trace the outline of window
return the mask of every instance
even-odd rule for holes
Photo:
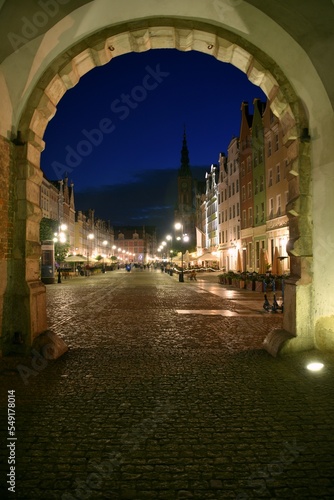
[[[232,217],[232,207],[229,207],[229,219],[233,218]]]
[[[262,175],[260,178],[260,191],[261,193],[264,189],[264,178]]]
[[[250,172],[251,170],[251,159],[250,155],[247,159],[247,172]]]
[[[236,194],[235,193],[235,183],[232,183],[232,195]]]
[[[268,142],[268,157],[270,157],[272,153],[272,144],[270,139]]]
[[[259,207],[260,206],[256,205],[255,210],[255,223],[258,224],[259,222]]]
[[[242,201],[245,201],[246,199],[246,190],[245,186],[242,186]]]
[[[233,205],[233,218],[235,218],[235,205]]]
[[[237,179],[236,182],[236,193],[240,192],[239,191],[239,179]]]
[[[258,153],[254,152],[254,166],[255,168],[258,164],[258,159],[257,154]]]
[[[246,212],[247,211],[243,210],[242,215],[242,227],[245,228],[246,228]]]
[[[254,193],[255,195],[258,194],[258,179],[255,179]]]
[[[255,267],[258,268],[259,268],[260,262],[260,242],[258,241],[256,241],[255,260],[256,258]]]
[[[249,226],[252,226],[253,224],[253,211],[251,206],[248,210],[249,222]]]
[[[245,174],[245,165],[243,161],[241,164],[241,176],[243,177]]]
[[[270,198],[269,201],[269,208],[268,206],[269,213],[268,215],[270,219],[273,218],[274,207],[274,203],[273,198]]]
[[[231,162],[230,167],[230,175],[232,175],[232,169],[233,167]]]
[[[261,222],[264,222],[265,220],[265,205],[263,201],[261,204]]]
[[[263,161],[263,153],[262,148],[259,152],[259,163],[262,163]]]
[[[276,167],[276,183],[280,182],[281,178],[280,169],[280,165],[279,163]]]
[[[241,215],[240,214],[240,210],[239,201],[237,204],[237,216]]]
[[[252,189],[251,182],[249,182],[248,185],[248,198],[251,198],[252,194]]]
[[[269,177],[268,182],[268,187],[271,187],[273,183],[273,173],[272,169],[269,169],[268,176]]]
[[[279,195],[281,194],[277,195],[276,199],[277,209],[277,216],[280,216],[281,214],[281,195]]]
[[[248,243],[248,265],[251,269],[253,267],[252,258],[253,251],[252,247],[252,243]]]
[[[229,184],[229,199],[231,196],[231,187]]]
[[[279,137],[278,132],[275,136],[275,151],[278,151],[279,147]]]

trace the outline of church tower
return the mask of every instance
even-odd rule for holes
[[[190,238],[190,246],[196,245],[195,238],[195,206],[194,202],[193,179],[190,167],[188,146],[187,145],[186,131],[184,130],[182,147],[181,152],[181,165],[178,171],[178,199],[177,208],[175,212],[175,222],[181,222],[183,225],[183,233],[188,235]]]

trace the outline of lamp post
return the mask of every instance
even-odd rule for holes
[[[65,224],[60,224],[58,228],[58,232],[56,233],[54,233],[54,239],[53,237],[54,245],[54,255],[55,253],[55,246],[57,242],[65,244],[67,239],[65,231],[67,230],[67,225]],[[59,267],[58,268],[58,283],[61,283],[61,276],[60,263],[58,263]]]
[[[166,239],[168,243],[167,246],[167,258],[169,262],[170,274],[172,273],[172,268],[171,255],[172,249],[171,251],[171,246],[172,236],[167,234]]]
[[[104,260],[106,256],[105,251],[102,256],[103,258],[102,273],[105,273],[106,272],[105,265],[105,260]],[[103,246],[106,247],[108,243],[107,239],[106,241],[105,239],[102,243]]]
[[[89,233],[87,237],[88,241],[87,252],[87,269],[86,276],[90,275],[89,274],[89,241],[91,241],[91,247],[92,245],[92,240],[94,239],[94,235],[93,233]]]
[[[179,276],[179,282],[184,282],[184,278],[183,259],[183,249],[184,243],[189,241],[189,237],[187,234],[183,234],[183,224],[179,223],[176,223],[174,227],[178,231],[182,230],[181,231],[181,236],[180,236],[176,239],[181,241],[181,272]]]

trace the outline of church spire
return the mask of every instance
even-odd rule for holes
[[[179,170],[179,175],[182,176],[191,176],[191,173],[189,161],[189,153],[187,145],[186,132],[186,130],[184,126],[183,141],[181,152],[181,166]]]

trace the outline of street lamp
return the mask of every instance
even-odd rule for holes
[[[53,237],[54,247],[54,255],[55,253],[55,246],[58,242],[63,244],[67,242],[67,237],[65,232],[67,229],[67,225],[65,224],[60,224],[58,228],[58,232],[54,233],[54,239]],[[61,283],[61,274],[60,263],[57,264],[59,264],[58,271],[58,283]]]
[[[188,242],[189,241],[189,237],[187,234],[183,234],[183,224],[179,223],[176,223],[174,227],[175,227],[176,230],[181,230],[181,236],[176,239],[181,241],[181,272],[179,276],[179,282],[184,282],[184,278],[183,259],[183,249],[184,243]]]
[[[88,240],[87,253],[87,272],[86,274],[88,277],[89,273],[89,242]],[[92,233],[88,234],[87,238],[91,241],[91,251],[92,249],[92,240],[94,239],[94,235],[95,234]]]
[[[172,236],[167,234],[166,239],[169,244],[168,246],[167,244],[167,257],[169,261],[170,269],[171,271],[171,264],[172,266],[171,257],[171,251],[172,253],[171,246]]]
[[[105,273],[106,269],[105,268],[105,258],[106,256],[105,251],[102,255],[103,258],[102,273]],[[107,239],[106,241],[105,239],[102,243],[103,246],[106,247],[108,243]]]

